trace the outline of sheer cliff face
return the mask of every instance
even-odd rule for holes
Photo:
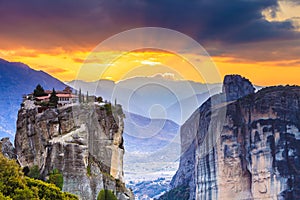
[[[46,110],[39,113],[37,108],[29,109],[23,108],[18,111],[17,132],[15,138],[15,146],[19,161],[22,166],[29,166],[38,165],[43,178],[47,176],[51,170],[56,169],[62,172],[64,179],[63,190],[76,194],[82,199],[95,199],[101,189],[106,189],[113,190],[119,197],[119,199],[125,199],[132,195],[125,188],[123,182],[123,157],[124,151],[122,134],[123,132],[123,120],[121,115],[114,115],[105,107],[94,104],[85,104]]]
[[[173,188],[183,185],[188,185],[190,188],[190,199],[300,199],[300,193],[300,104],[300,87],[270,87],[246,96],[235,101],[226,94],[227,98],[221,95],[215,98],[224,98],[218,102],[224,102],[212,106],[210,99],[200,107],[183,126],[181,134],[184,140],[189,137],[185,134],[194,134],[195,136],[189,148],[183,147],[192,153],[188,161],[184,158],[185,152],[181,159],[180,167],[172,183]],[[190,171],[189,178],[185,179],[186,182],[180,182],[180,177],[185,177],[182,172],[186,172],[183,166],[189,166]],[[224,118],[217,115],[225,113]]]
[[[207,131],[212,128],[214,123],[217,123],[216,126],[220,126],[224,122],[226,111],[226,107],[224,107],[227,101],[233,101],[246,95],[254,93],[254,89],[250,81],[238,75],[231,75],[229,76],[225,76],[223,86],[223,93],[219,94],[213,96],[203,103],[200,108],[195,111],[192,115],[182,126],[180,131],[181,137],[181,150],[180,165],[178,170],[172,180],[171,185],[172,189],[180,186],[189,187],[191,188],[190,193],[190,197],[195,196],[195,178],[196,170],[195,166],[196,160],[196,152],[199,151],[206,152],[211,150],[212,143],[218,135],[218,132],[213,132],[210,136],[212,137],[204,137],[207,135]],[[204,139],[208,140],[206,145],[199,146],[199,144],[204,142]],[[211,116],[213,116],[215,120],[211,120]],[[199,147],[199,150],[196,149]]]

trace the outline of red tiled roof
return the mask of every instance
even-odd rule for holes
[[[70,92],[62,91],[56,91],[56,94],[72,94]],[[44,92],[47,94],[51,94],[52,92],[52,90],[45,90]]]
[[[59,97],[70,98],[74,98],[78,96],[71,94],[69,94],[61,93],[57,93],[56,96]]]
[[[36,97],[36,99],[41,100],[49,99],[50,97],[50,95],[48,95],[46,96]]]
[[[56,94],[57,97],[62,98],[77,98],[77,95],[71,94]],[[36,97],[36,99],[41,100],[45,100],[50,98],[51,94],[49,94],[46,96]]]

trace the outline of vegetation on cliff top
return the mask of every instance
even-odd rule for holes
[[[44,182],[40,180],[36,180],[25,176],[24,175],[20,167],[14,160],[10,160],[5,157],[0,153],[0,199],[11,199],[15,200],[24,199],[37,199],[35,200],[44,199],[69,200],[73,200],[78,199],[75,195],[63,192],[58,187],[53,184]]]
[[[38,97],[47,95],[45,92],[43,87],[39,84],[38,84],[34,90],[33,95],[34,97]]]
[[[57,107],[59,98],[57,97],[55,89],[53,88],[49,101],[49,105],[56,107]]]

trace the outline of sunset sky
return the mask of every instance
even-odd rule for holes
[[[78,74],[86,60],[101,42],[114,35],[130,29],[144,27],[160,27],[175,30],[187,35],[202,45],[211,57],[221,76],[228,74],[240,74],[248,78],[256,85],[300,84],[300,0],[193,0],[189,1],[183,0],[65,0],[58,1],[54,0],[21,0],[9,1],[0,0],[0,58],[15,62],[22,62],[37,70],[42,70],[64,81],[70,81],[78,78]],[[105,78],[118,81],[125,77],[137,75],[151,76],[155,73],[173,74],[176,80],[182,78],[202,82],[201,77],[196,76],[189,63],[184,59],[186,55],[175,55],[169,52],[148,49],[126,53],[113,64]],[[120,54],[120,49],[114,46],[110,46],[105,50],[101,52],[101,57],[109,58],[115,54]],[[84,80],[91,81],[96,79],[88,77]],[[101,61],[97,60],[98,68],[102,65]],[[198,58],[198,54],[188,55]]]

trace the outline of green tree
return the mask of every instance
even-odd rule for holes
[[[96,102],[102,103],[103,101],[103,99],[100,95],[99,98],[98,96],[96,100],[98,101]]]
[[[20,168],[14,160],[10,160],[6,158],[0,153],[0,191],[3,195],[7,197],[8,196],[14,195],[17,189],[19,188],[23,189],[26,187],[26,183],[24,180],[23,173],[22,173]]]
[[[56,107],[58,103],[59,98],[56,96],[56,92],[54,88],[53,89],[53,90],[50,97],[49,102],[50,104]]]
[[[109,190],[104,190],[104,189],[100,191],[97,197],[97,200],[117,200],[117,198],[113,193],[113,192]]]
[[[35,166],[32,166],[29,170],[28,176],[35,179],[39,179],[40,177],[39,167],[37,165],[33,165]]]
[[[112,113],[112,107],[111,103],[108,103],[104,105],[104,107],[106,111],[107,115],[111,115]]]
[[[82,103],[82,99],[81,88],[79,90],[78,99],[79,103]]]
[[[34,192],[37,197],[38,195],[38,199],[45,200],[51,199],[60,200],[72,200],[79,199],[74,195],[69,193],[63,192],[61,192],[61,191],[58,187],[51,183],[47,183],[40,180],[33,179],[29,178],[26,178],[28,187],[30,188],[30,190]]]
[[[36,197],[37,195],[31,190],[27,187],[26,187],[23,189],[17,188],[15,191],[15,195],[14,193],[13,198],[14,200],[25,199],[37,199]]]
[[[52,199],[59,200],[74,200],[78,199],[76,196],[69,193],[61,192],[61,189],[54,185],[50,183],[46,183],[40,180],[33,179],[28,177],[25,177],[20,167],[14,160],[10,160],[5,157],[0,152],[0,200],[25,200],[29,199],[40,200]]]
[[[47,95],[44,90],[43,88],[39,83],[34,90],[33,96],[35,97],[46,96]]]
[[[53,169],[49,176],[49,182],[55,184],[58,188],[62,189],[63,185],[63,176],[59,171],[58,169]]]
[[[0,191],[0,199],[3,200],[11,200],[11,198],[9,197],[5,197]]]

